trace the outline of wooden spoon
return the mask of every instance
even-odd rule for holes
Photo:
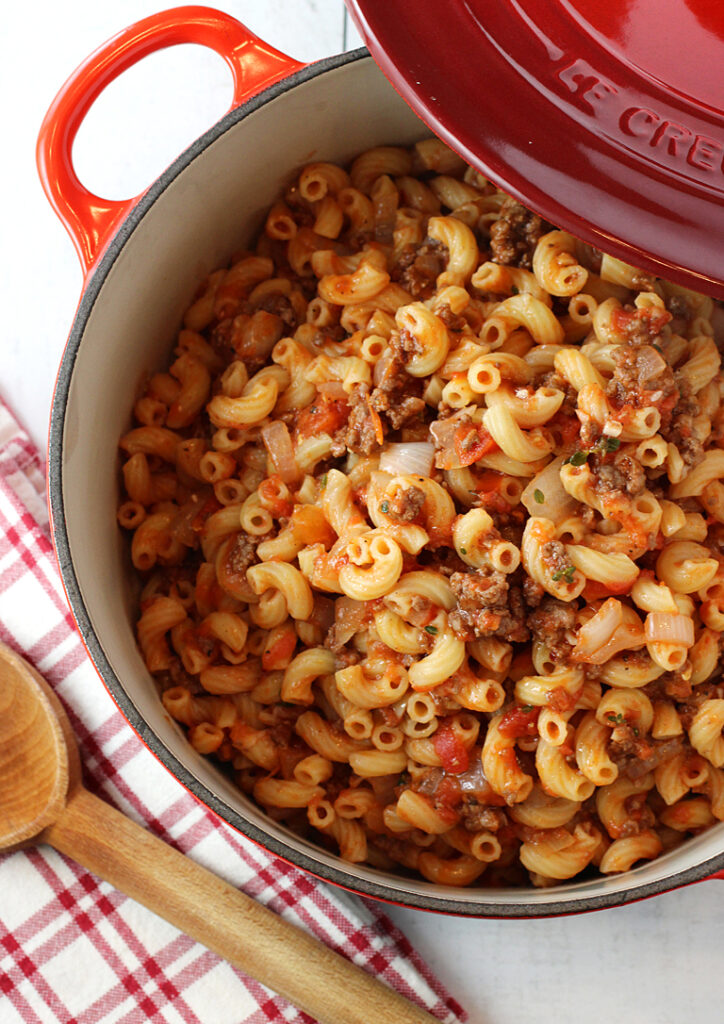
[[[82,787],[78,751],[67,716],[51,688],[25,660],[0,643],[0,850],[11,850],[44,841],[93,872],[325,1024],[439,1024],[435,1019],[335,952],[169,846]]]

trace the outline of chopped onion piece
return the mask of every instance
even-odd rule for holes
[[[605,645],[590,656],[584,660],[588,663],[598,665],[604,664],[610,659],[623,650],[637,650],[645,646],[646,641],[644,636],[643,625],[639,622],[638,626],[625,620],[623,625],[619,628]]]
[[[379,470],[393,476],[404,475],[417,475],[429,477],[431,473],[434,454],[434,446],[428,442],[410,442],[408,443],[394,443],[388,444],[380,455]]]
[[[393,362],[394,356],[392,350],[387,349],[382,355],[379,360],[375,363],[373,371],[373,384],[378,387],[385,377],[388,369]]]
[[[608,640],[600,647],[587,654],[584,646],[580,652],[577,646],[571,656],[573,661],[599,665],[605,664],[608,660],[623,650],[636,650],[642,648],[646,643],[643,624],[634,610],[627,606],[621,606],[622,621],[613,631]],[[617,605],[621,603],[611,598]]]
[[[531,516],[539,516],[549,519],[556,524],[562,521],[575,511],[577,502],[565,490],[560,478],[560,470],[565,460],[565,456],[559,456],[547,464],[545,468],[532,479],[523,491],[520,500]]]
[[[294,454],[291,438],[286,424],[281,421],[273,421],[263,427],[261,433],[262,439],[277,472],[284,483],[288,484],[296,482],[300,475]]]
[[[430,433],[433,439],[437,453],[436,460],[437,467],[446,471],[463,468],[461,460],[455,445],[455,437],[458,430],[462,425],[471,422],[470,413],[473,407],[466,407],[444,419],[434,421],[430,426]]]
[[[178,511],[174,516],[171,523],[170,535],[189,547],[195,547],[198,542],[198,533],[193,527],[193,522],[198,517],[203,505],[203,497],[202,500],[190,500],[180,507]]]
[[[334,613],[334,636],[335,644],[344,645],[357,633],[361,630],[366,610],[366,604],[343,595],[336,599]]]
[[[317,389],[319,393],[325,401],[337,401],[341,400],[346,402],[349,396],[340,381],[325,381],[317,384]]]
[[[661,374],[667,367],[667,363],[660,353],[653,346],[644,345],[638,349],[636,365],[639,382],[643,383]]]
[[[455,433],[460,425],[461,417],[456,414],[448,418],[434,421],[430,426],[430,432],[434,439],[439,449],[448,449],[453,448]]]
[[[645,622],[645,637],[647,642],[659,642],[682,645],[688,648],[693,646],[695,641],[693,620],[686,615],[657,612],[650,612],[647,616]]]
[[[614,598],[608,598],[600,608],[580,629],[577,636],[577,641],[572,656],[575,661],[586,661],[597,651],[605,646],[622,623],[623,615],[621,602]]]

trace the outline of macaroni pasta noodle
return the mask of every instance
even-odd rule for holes
[[[720,352],[724,323],[720,304],[585,246],[507,197],[436,138],[409,147],[377,146],[342,167],[321,159],[298,169],[266,214],[258,238],[244,240],[226,267],[208,269],[179,324],[166,367],[149,366],[145,384],[128,404],[134,419],[122,437],[118,518],[138,585],[136,640],[166,710],[192,744],[274,819],[343,858],[453,886],[554,885],[569,879],[631,870],[724,818],[724,690],[720,668],[724,615],[724,391]]]

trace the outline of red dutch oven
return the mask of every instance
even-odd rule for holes
[[[166,363],[182,315],[203,276],[222,264],[262,225],[263,217],[294,169],[314,159],[344,162],[377,143],[409,145],[430,133],[364,48],[305,66],[275,50],[231,17],[205,7],[183,7],[146,18],[112,38],[79,67],[62,88],[46,116],[38,143],[38,165],[47,196],[73,239],[85,271],[85,285],[59,371],[53,403],[49,443],[49,497],[56,553],[73,615],[100,676],[134,730],[165,766],[199,799],[239,831],[282,858],[326,880],[356,892],[411,907],[475,916],[528,917],[579,912],[618,905],[711,877],[724,877],[724,824],[625,874],[565,883],[550,889],[451,889],[345,862],[273,821],[192,747],[164,710],[136,646],[133,628],[135,594],[124,545],[117,527],[117,440],[126,428],[139,381]],[[78,127],[95,98],[118,74],[153,51],[180,43],[199,43],[216,51],[230,67],[235,88],[232,109],[181,155],[142,196],[123,202],[105,200],[84,189],[74,171],[70,152]],[[507,186],[558,222],[555,177],[537,163],[498,165],[505,139],[498,135],[498,157],[478,150],[471,124],[460,125],[461,151]],[[391,70],[395,84],[439,132],[456,143],[423,93],[433,76],[401,56],[403,71]],[[360,6],[356,5],[358,24],[374,47],[382,46]],[[669,259],[663,247],[648,262],[659,266]],[[579,235],[598,239],[597,232],[581,222]],[[483,113],[473,130],[482,138],[487,130]],[[454,13],[481,5],[443,5]],[[428,48],[430,40],[411,33],[416,45]],[[624,232],[618,251],[631,253]],[[551,189],[548,206],[538,182]]]

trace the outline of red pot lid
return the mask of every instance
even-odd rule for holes
[[[724,4],[712,0],[540,0],[346,0],[358,28],[383,72],[429,127],[490,178],[553,223],[631,263],[724,298]]]

